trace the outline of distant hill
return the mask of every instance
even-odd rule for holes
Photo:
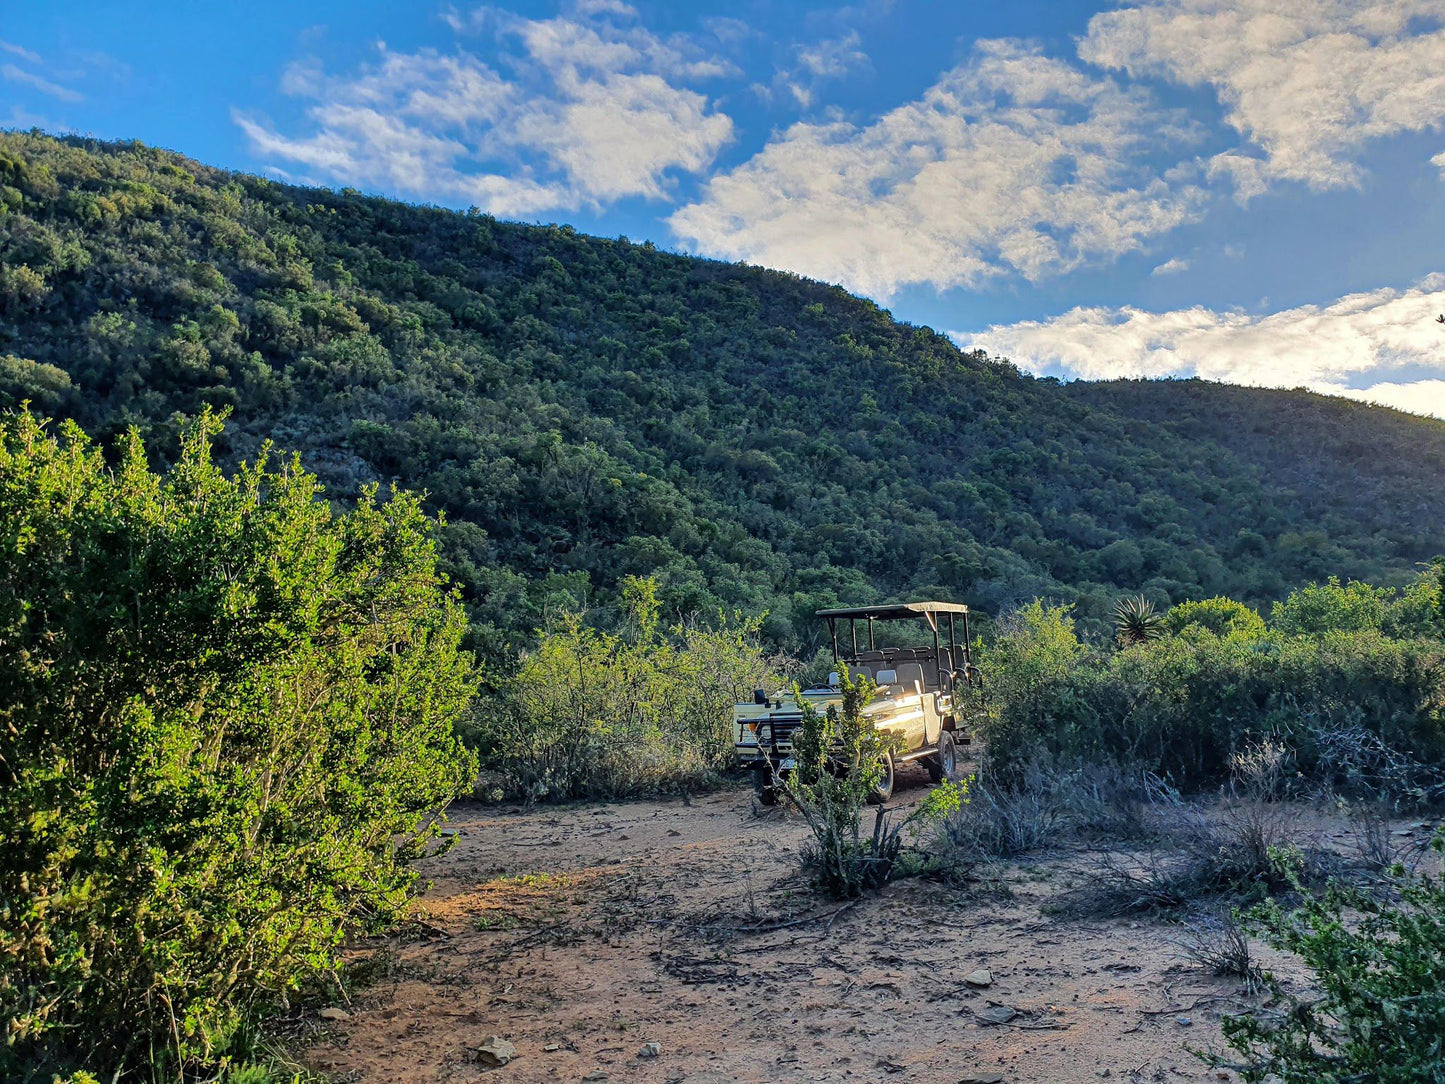
[[[893,596],[955,597],[991,611],[1039,593],[1076,600],[1085,619],[1101,619],[1118,593],[1142,591],[1161,602],[1226,592],[1262,604],[1302,581],[1332,574],[1395,581],[1444,547],[1445,503],[1434,498],[1445,461],[1445,424],[1330,398],[1184,382],[1075,384],[1033,379],[842,291],[788,274],[679,256],[634,243],[228,173],[143,145],[0,133],[0,406],[26,398],[103,436],[136,424],[161,456],[171,451],[178,418],[210,404],[232,408],[226,454],[252,457],[264,439],[297,451],[340,500],[371,480],[422,488],[448,519],[442,549],[473,613],[478,647],[499,655],[569,597],[606,608],[623,574],[657,574],[671,612],[767,608],[771,637],[793,648],[815,634],[810,612],[821,604]]]

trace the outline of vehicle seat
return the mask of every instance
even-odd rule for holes
[[[903,685],[906,692],[916,692],[921,693],[923,689],[923,667],[918,663],[901,663],[897,668],[897,679],[899,684]]]
[[[880,690],[885,691],[892,689],[892,691],[897,692],[898,679],[897,671],[890,669],[878,669],[875,680]]]

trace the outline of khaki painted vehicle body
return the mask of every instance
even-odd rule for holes
[[[959,748],[972,740],[964,729],[963,690],[978,680],[970,656],[967,606],[940,602],[914,602],[820,610],[817,615],[828,623],[836,668],[824,684],[801,691],[801,699],[821,713],[843,701],[838,676],[844,667],[852,677],[866,676],[879,686],[864,712],[876,728],[889,736],[893,751],[886,760],[884,777],[873,797],[881,802],[891,795],[895,765],[922,759],[935,782],[956,777]],[[753,703],[737,704],[733,713],[738,762],[753,771],[756,791],[765,805],[775,801],[777,788],[794,767],[792,737],[801,724],[801,706],[792,691],[756,691]],[[875,642],[878,622],[922,621],[932,636],[931,647],[879,647]],[[860,645],[860,622],[865,637]]]

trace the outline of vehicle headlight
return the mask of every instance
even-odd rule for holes
[[[757,735],[759,744],[767,745],[771,744],[772,738],[771,726],[767,724],[760,724],[757,728]]]

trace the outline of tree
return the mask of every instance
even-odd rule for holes
[[[465,616],[436,570],[430,525],[416,498],[400,492],[381,503],[369,488],[351,512],[334,514],[296,459],[274,465],[269,449],[229,478],[210,459],[222,422],[208,411],[186,428],[175,468],[155,474],[135,433],[118,442],[115,469],[74,423],[55,434],[28,413],[0,416],[0,1024],[11,1044],[0,1059],[50,1058],[112,1069],[132,1068],[161,1048],[176,1062],[203,1062],[222,1053],[253,1010],[333,968],[346,930],[391,920],[406,903],[415,878],[408,862],[423,852],[449,799],[474,778],[474,762],[452,735],[452,724],[475,693],[474,663],[459,647]]]

